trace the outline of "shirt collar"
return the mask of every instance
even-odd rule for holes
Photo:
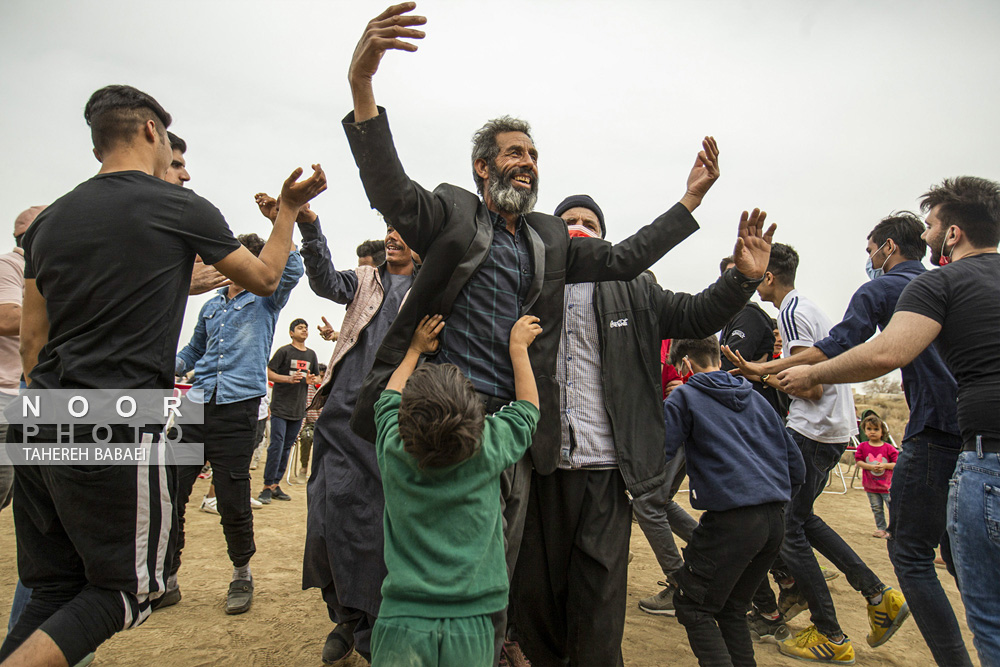
[[[506,220],[498,213],[488,209],[493,224],[495,228],[501,228],[506,229]],[[524,220],[524,215],[519,215],[515,223],[515,231],[520,231]]]
[[[906,272],[910,271],[921,272],[927,270],[919,260],[906,260],[897,264],[893,267],[884,273],[889,273],[895,271]]]

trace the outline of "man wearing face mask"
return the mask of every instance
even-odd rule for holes
[[[622,665],[621,642],[625,619],[628,547],[631,529],[629,497],[644,497],[669,484],[665,455],[658,351],[661,339],[711,335],[745,305],[753,287],[736,276],[758,273],[768,260],[772,228],[764,233],[765,213],[742,214],[733,270],[727,270],[715,283],[696,296],[662,289],[648,271],[630,281],[584,282],[564,286],[564,314],[556,362],[560,432],[535,434],[534,450],[558,453],[556,471],[532,471],[526,521],[511,594],[513,634],[535,667],[570,664]],[[570,238],[603,238],[606,231],[603,212],[591,197],[579,194],[565,199],[554,212],[566,222]]]
[[[916,622],[938,664],[971,665],[953,609],[939,581],[934,564],[934,549],[940,542],[949,561],[948,539],[945,529],[948,482],[961,448],[956,405],[957,385],[935,347],[929,347],[901,370],[903,388],[910,414],[890,494],[894,502],[888,548],[897,578]],[[866,271],[870,279],[854,293],[842,322],[831,328],[829,336],[797,355],[761,364],[740,364],[741,370],[750,376],[773,375],[792,366],[817,364],[863,343],[889,323],[903,289],[913,280],[927,271],[921,262],[927,248],[921,236],[925,227],[914,213],[899,211],[881,220],[868,236]]]

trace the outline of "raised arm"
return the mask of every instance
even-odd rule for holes
[[[417,46],[399,38],[421,39],[426,35],[423,31],[410,27],[426,23],[426,17],[415,15],[405,15],[417,6],[413,1],[391,6],[369,22],[353,54],[348,74],[354,105],[354,122],[362,122],[379,115],[373,91],[372,81],[382,58],[387,50],[400,50],[412,52],[417,51]]]
[[[568,247],[566,274],[566,283],[620,280],[625,281],[632,280],[696,230],[698,226],[691,213],[701,202],[704,196],[719,177],[718,148],[713,137],[704,137],[703,146],[688,177],[684,195],[676,205],[632,236],[618,244],[612,245],[596,239],[582,238],[571,238]]]
[[[867,381],[884,375],[890,371],[910,363],[933,342],[941,330],[941,325],[933,319],[910,311],[897,311],[883,332],[871,340],[823,363],[810,366],[799,366],[782,371],[778,376],[781,389],[786,392],[803,391],[815,385]]]
[[[439,346],[438,335],[444,327],[444,319],[439,315],[424,316],[414,332],[410,345],[403,360],[390,377],[386,389],[402,392],[403,388],[419,362],[421,354],[429,354],[435,352]]]
[[[536,336],[542,332],[542,328],[539,323],[539,318],[532,316],[524,316],[517,321],[511,331],[510,336],[509,349],[514,373],[515,395],[516,399],[526,401],[539,408],[539,401],[537,387],[528,352],[528,348],[534,340]]]
[[[303,181],[297,182],[303,171],[298,167],[283,184],[280,200],[282,204],[275,219],[272,231],[259,256],[255,257],[246,247],[241,247],[214,264],[216,269],[242,287],[259,296],[269,296],[278,288],[292,245],[292,229],[300,208],[326,189],[326,177],[319,164],[312,165],[314,173]]]

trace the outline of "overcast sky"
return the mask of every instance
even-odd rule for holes
[[[720,144],[722,177],[695,215],[703,228],[652,268],[663,285],[677,291],[698,291],[716,278],[719,259],[731,251],[740,211],[759,205],[779,227],[777,238],[800,252],[798,287],[838,322],[850,296],[865,278],[865,237],[881,217],[896,209],[914,209],[921,193],[944,177],[967,174],[1000,180],[1000,2],[542,2],[475,3],[423,0],[416,11],[428,17],[427,36],[416,53],[387,53],[375,82],[376,100],[388,109],[398,151],[410,176],[429,188],[444,181],[472,189],[469,137],[486,119],[507,113],[530,120],[540,157],[540,210],[549,212],[568,194],[587,192],[603,206],[611,240],[623,239],[678,201],[702,136],[712,133]],[[258,190],[276,194],[290,170],[319,160],[329,175],[329,190],[312,203],[324,224],[337,268],[353,268],[357,243],[384,235],[384,227],[368,205],[339,122],[352,106],[346,74],[352,51],[367,21],[385,8],[382,2],[123,1],[3,0],[0,7],[0,126],[4,149],[0,227],[28,206],[52,201],[98,171],[82,111],[89,94],[106,84],[126,83],[150,93],[174,116],[172,130],[187,140],[190,186],[222,209],[235,233],[269,231],[252,200]],[[287,343],[287,323],[304,316],[313,326],[323,314],[338,327],[344,308],[314,296],[303,279],[280,318],[274,347]],[[180,345],[189,338],[204,296],[190,299]],[[309,343],[325,360],[333,350],[313,330]]]

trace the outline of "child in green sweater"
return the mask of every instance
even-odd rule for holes
[[[382,586],[382,602],[372,637],[372,667],[394,666],[489,667],[494,659],[494,629],[490,615],[507,607],[508,583],[504,556],[499,474],[526,454],[539,419],[537,391],[527,349],[541,329],[537,317],[523,316],[511,329],[509,349],[514,372],[516,401],[488,417],[471,383],[454,365],[426,363],[417,368],[420,355],[435,352],[444,322],[440,316],[422,318],[406,354],[374,408],[377,429],[376,450],[385,496],[384,526],[387,575]]]

